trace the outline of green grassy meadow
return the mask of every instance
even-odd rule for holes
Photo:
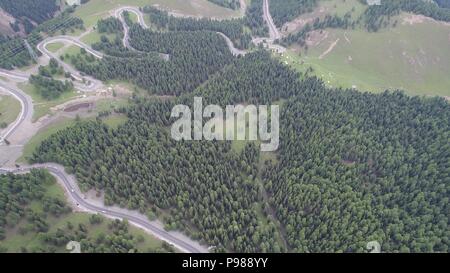
[[[300,71],[304,71],[309,67],[314,68],[314,74],[322,78],[328,86],[350,88],[354,87],[362,91],[381,92],[387,89],[401,89],[412,95],[425,95],[450,96],[450,44],[450,26],[435,21],[427,20],[412,25],[404,21],[407,15],[403,14],[396,18],[398,22],[397,26],[382,29],[375,33],[369,33],[360,27],[354,30],[332,29],[326,29],[326,38],[317,45],[310,46],[306,53],[304,49],[299,50],[294,46],[289,49],[287,53],[280,58]],[[331,48],[329,54],[324,53]]]
[[[97,30],[95,30],[90,33],[86,35],[81,38],[81,41],[89,45],[100,42],[101,40],[101,36],[103,35],[107,37],[112,41],[116,38],[116,35],[114,34],[99,33]],[[73,51],[72,53],[74,53]],[[75,52],[76,54],[76,51]],[[70,52],[69,53],[70,55]]]
[[[108,12],[120,6],[133,6],[142,7],[148,5],[157,5],[162,8],[171,11],[188,15],[221,18],[237,17],[241,15],[239,11],[235,11],[221,7],[205,0],[107,0],[90,0],[89,2],[78,8],[74,14],[74,16],[81,18],[84,22],[86,27],[90,27],[96,24],[97,21],[102,18],[108,17],[113,14]]]
[[[6,124],[8,125],[16,120],[20,112],[21,106],[19,101],[13,97],[11,96],[4,95],[0,95],[0,124]],[[0,128],[1,130],[1,125]]]
[[[79,96],[79,95],[72,91],[70,92],[66,92],[62,93],[60,97],[56,99],[51,100],[47,100],[41,97],[33,85],[26,83],[28,84],[19,84],[19,88],[32,97],[34,107],[33,122],[44,116],[51,113],[51,108],[66,102],[75,98]]]
[[[103,123],[114,129],[125,123],[129,119],[124,115],[114,114],[116,115],[111,115],[103,119]]]
[[[54,53],[56,52],[64,46],[64,43],[59,42],[56,42],[48,44],[46,48],[51,52]]]

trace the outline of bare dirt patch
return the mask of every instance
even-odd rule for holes
[[[300,17],[290,22],[286,23],[282,26],[281,31],[282,33],[287,35],[288,34],[299,30],[303,28],[306,24],[310,23],[315,19],[313,18],[305,18],[305,19]]]
[[[86,103],[73,104],[75,105],[68,106],[62,111],[66,112],[74,112],[84,108],[92,108],[93,104],[94,103],[88,102],[84,102]]]
[[[407,14],[403,17],[402,24],[403,25],[411,25],[418,24],[426,22],[433,22],[438,24],[442,24],[446,26],[450,26],[450,22],[438,21],[432,18],[424,16],[425,15]]]
[[[351,160],[341,160],[341,163],[347,166],[352,166],[356,164],[356,162]]]
[[[292,21],[286,23],[281,27],[281,31],[283,35],[287,35],[293,33],[302,29],[306,24],[311,23],[317,18],[321,18],[325,16],[328,12],[328,10],[324,7],[322,7],[310,13],[301,15]]]
[[[13,31],[10,25],[10,23],[14,23],[15,22],[15,18],[8,13],[4,11],[4,10],[0,8],[0,33],[6,34],[9,35],[17,34],[17,33]],[[20,34],[24,34],[22,32],[22,26]]]
[[[328,49],[319,56],[319,59],[322,59],[332,51],[339,41],[340,39],[338,38],[337,40],[332,43]]]
[[[402,25],[406,25],[407,24],[412,25],[422,23],[426,20],[426,17],[422,15],[409,14],[403,18]]]
[[[120,83],[109,86],[113,89],[110,90],[114,90],[117,96],[122,97],[130,96],[133,92],[133,90],[130,90],[131,87]],[[107,92],[109,93],[113,92],[111,91],[112,92]]]

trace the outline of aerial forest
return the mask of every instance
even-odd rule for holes
[[[42,141],[28,160],[30,164],[50,162],[61,164],[76,177],[81,190],[103,192],[106,205],[116,205],[138,211],[153,219],[161,219],[167,230],[178,230],[218,252],[367,252],[367,242],[379,241],[383,252],[448,252],[450,244],[449,213],[450,167],[450,104],[444,98],[409,96],[400,90],[374,94],[351,89],[329,88],[317,77],[295,71],[267,51],[250,46],[251,36],[267,36],[268,28],[263,19],[263,0],[252,0],[243,19],[222,20],[177,18],[150,6],[143,9],[153,26],[147,30],[129,20],[129,46],[123,46],[123,26],[117,18],[103,18],[96,26],[102,38],[91,47],[106,54],[101,60],[84,51],[63,58],[78,70],[103,81],[118,80],[131,83],[144,91],[130,97],[128,105],[115,109],[116,114],[126,115],[127,121],[116,127],[108,126],[101,118],[75,121],[73,126],[60,130]],[[137,252],[140,239],[128,232],[128,223],[117,221],[108,224],[109,236],[89,237],[87,225],[72,226],[50,233],[46,215],[70,213],[67,204],[44,198],[42,183],[50,179],[49,174],[36,170],[27,176],[1,175],[0,208],[0,238],[24,219],[30,223],[25,231],[42,232],[50,250],[55,251],[68,239],[79,238],[93,252]],[[280,146],[276,152],[261,152],[257,141],[175,141],[171,136],[171,109],[178,104],[192,105],[194,97],[203,97],[203,104],[232,105],[239,104],[280,105]],[[390,18],[404,10],[449,22],[448,9],[418,0],[405,1],[398,0],[382,7],[372,6],[356,21],[348,12],[345,16],[329,15],[306,24],[303,29],[281,40],[282,45],[305,44],[309,31],[329,28],[352,28],[362,26],[369,31],[377,31],[390,23]],[[45,98],[57,97],[72,88],[71,84],[53,79],[53,75],[64,75],[63,71],[53,59],[47,67],[41,67],[31,81]],[[278,26],[316,7],[316,1],[310,0],[271,1],[271,12]],[[253,49],[244,56],[233,56],[224,38],[217,32],[226,33],[237,47]],[[28,205],[34,200],[48,202],[42,214],[28,210]],[[6,68],[23,65],[26,61],[19,59],[0,64]],[[90,226],[104,221],[93,216]],[[157,251],[174,251],[168,245]],[[12,43],[12,38],[0,37],[6,43]],[[235,1],[213,1],[227,4]]]
[[[418,252],[447,251],[449,243],[448,218],[449,157],[450,153],[449,130],[450,106],[443,99],[410,97],[400,92],[387,92],[380,94],[361,93],[353,90],[327,89],[320,80],[293,71],[261,50],[241,58],[235,58],[218,73],[214,74],[203,84],[173,100],[149,100],[137,97],[133,105],[119,110],[130,118],[128,122],[116,129],[111,129],[100,121],[83,122],[55,134],[41,144],[33,155],[32,162],[59,162],[76,175],[81,187],[86,190],[92,188],[105,191],[107,204],[118,204],[163,219],[168,229],[180,229],[192,237],[214,247],[216,251],[273,252],[364,252],[368,241],[377,240],[382,243],[383,250],[391,252]],[[193,96],[202,96],[206,102],[222,105],[240,103],[266,104],[276,101],[282,104],[280,149],[274,154],[260,153],[255,143],[249,142],[241,149],[235,149],[234,142],[224,141],[175,142],[170,136],[170,110],[177,102],[192,103]],[[150,43],[144,50],[156,50]]]
[[[160,242],[149,244],[149,240],[156,240],[131,228],[127,221],[111,220],[97,214],[91,214],[73,213],[71,206],[65,201],[61,190],[61,195],[57,194],[59,190],[54,177],[44,170],[33,170],[29,173],[23,174],[0,174],[0,225],[0,253],[8,252],[23,253],[62,252],[67,254],[66,244],[71,241],[80,242],[81,252],[86,253],[124,253],[147,252],[175,252],[174,248],[170,244]]]

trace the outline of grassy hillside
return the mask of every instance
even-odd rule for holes
[[[312,67],[314,74],[324,79],[327,84],[334,87],[339,86],[350,88],[355,87],[361,90],[380,92],[386,89],[403,89],[412,95],[427,95],[450,96],[450,35],[450,24],[436,21],[422,16],[403,13],[391,20],[393,24],[397,20],[396,27],[390,26],[373,33],[369,33],[361,27],[346,30],[340,29],[328,29],[314,32],[308,43],[308,50],[301,49],[294,44],[283,58],[288,63],[302,71]],[[346,11],[343,6],[332,5],[341,1],[325,1],[327,8],[321,12],[315,11],[317,15],[322,17],[324,13],[333,14],[341,14]],[[360,13],[362,6],[354,0],[355,13]],[[352,8],[352,1],[347,0],[345,5],[348,11]]]
[[[208,17],[223,18],[240,16],[240,12],[237,10],[233,10],[222,7],[205,0],[112,0],[108,1],[104,0],[90,0],[89,2],[78,8],[74,15],[83,19],[86,27],[92,26],[101,18],[110,16],[109,11],[120,6],[138,6],[142,7],[148,5],[157,5],[162,8],[178,13],[196,16],[203,16]]]

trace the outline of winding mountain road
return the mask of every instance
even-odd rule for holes
[[[149,28],[145,21],[143,13],[136,7],[126,6],[118,8],[114,12],[114,16],[119,19],[122,24],[124,32],[124,36],[122,40],[123,44],[124,47],[129,49],[133,51],[139,51],[134,48],[133,48],[129,42],[129,26],[127,25],[123,15],[123,12],[127,11],[133,13],[137,16],[138,20],[138,22],[141,26],[142,28],[147,29]],[[170,55],[168,54],[163,53],[159,53],[160,57],[166,61],[170,59]]]
[[[183,251],[191,253],[208,252],[208,248],[177,232],[168,232],[164,230],[162,224],[156,221],[149,221],[146,216],[137,212],[115,207],[107,207],[103,204],[99,204],[85,198],[78,187],[75,178],[64,171],[64,167],[51,163],[47,163],[12,169],[0,169],[0,174],[10,172],[18,174],[28,172],[35,168],[48,170],[64,188],[71,200],[80,208],[92,213],[98,213],[113,218],[127,219],[131,223],[147,230],[162,240],[166,241]],[[103,84],[97,80],[89,77],[83,76],[77,71],[69,65],[60,60],[55,54],[47,50],[46,46],[51,43],[57,42],[70,43],[85,49],[89,53],[98,58],[103,58],[103,54],[93,49],[76,38],[69,36],[58,36],[48,38],[38,44],[37,48],[42,54],[48,58],[54,58],[78,81],[83,83],[77,83],[76,86],[80,90],[88,92],[94,90]],[[22,109],[20,114],[14,123],[7,128],[7,132],[0,138],[0,142],[11,135],[26,121],[31,122],[33,110],[33,105],[30,97],[23,92],[0,80],[0,89],[9,93],[20,101]],[[139,23],[142,27],[147,28],[142,12],[137,7],[122,7],[114,11],[115,16],[120,19],[124,27],[124,46],[130,48],[128,41],[128,28],[122,15],[125,10],[133,13],[137,15]],[[269,4],[268,0],[264,0],[264,18],[269,25],[270,33],[270,39],[274,40],[280,38],[281,36],[274,24],[269,9]],[[0,69],[0,75],[19,81],[27,81],[31,74],[25,72],[9,71]],[[235,48],[232,42],[225,34],[218,32],[225,40],[232,54],[236,56],[244,55],[248,52]],[[88,79],[89,85],[84,85],[85,79]],[[241,0],[241,6],[243,2],[245,10],[245,2]]]
[[[270,37],[272,40],[276,40],[281,38],[281,34],[278,30],[273,21],[273,19],[270,13],[269,0],[264,0],[263,5],[263,9],[264,19],[266,22],[269,28],[269,33]]]
[[[283,54],[282,53],[286,52],[286,48],[280,45],[275,43],[275,41],[281,39],[282,37],[281,33],[278,30],[273,21],[273,19],[270,13],[269,2],[269,0],[264,0],[263,3],[263,16],[264,20],[268,26],[269,30],[269,37],[253,37],[252,41],[255,45],[259,45],[261,44],[265,47],[272,50],[272,51]]]
[[[60,60],[57,55],[47,50],[46,46],[51,43],[57,42],[70,43],[83,48],[97,58],[102,58],[103,54],[94,50],[85,44],[73,37],[67,36],[58,36],[54,37],[50,37],[44,40],[37,45],[37,49],[47,58],[52,58],[56,59],[65,71],[69,72],[76,81],[73,82],[76,89],[85,92],[92,92],[102,87],[103,86],[102,82],[91,77],[81,76],[78,71],[71,66]],[[21,106],[21,111],[17,119],[7,127],[6,132],[0,135],[0,145],[6,139],[17,131],[20,126],[27,120],[31,123],[33,110],[33,106],[31,98],[24,92],[13,85],[2,81],[0,81],[0,89],[10,94],[20,102]],[[0,75],[18,82],[27,82],[32,73],[18,71],[11,71],[0,69]]]
[[[20,102],[21,106],[21,110],[19,115],[17,119],[11,124],[7,128],[4,134],[0,136],[0,144],[17,130],[17,129],[27,118],[31,119],[33,106],[31,99],[27,98],[27,96],[20,90],[16,89],[13,87],[5,84],[0,81],[0,89],[9,93]]]
[[[120,18],[123,12],[126,11],[133,13],[138,17],[138,23],[144,28],[148,29],[150,27],[146,24],[145,20],[144,15],[138,7],[128,6],[124,6],[119,8],[114,11],[115,17]]]
[[[59,35],[61,36],[50,37],[44,40],[40,43],[38,45],[38,50],[42,52],[43,54],[50,55],[46,53],[49,52],[46,48],[48,44],[57,42],[68,43],[72,44],[84,49],[95,57],[99,59],[103,59],[103,53],[100,52],[93,49],[88,45],[78,39],[78,38],[70,36],[64,35]],[[55,54],[50,54],[53,55]]]
[[[11,78],[15,80],[22,81],[28,81],[30,74],[28,73],[16,71],[11,71],[3,69],[0,69],[0,76],[3,76],[7,78]]]
[[[122,24],[124,31],[124,36],[122,40],[123,42],[124,47],[128,48],[132,50],[136,50],[130,45],[129,40],[129,26],[127,25],[125,20],[123,14],[125,11],[133,13],[137,16],[138,20],[138,22],[144,29],[148,29],[149,28],[144,19],[144,15],[143,14],[138,8],[129,6],[125,6],[119,8],[114,11],[114,16],[120,20]]]
[[[37,49],[42,53],[44,57],[49,59],[53,58],[57,60],[59,64],[63,67],[65,71],[69,72],[75,80],[74,85],[78,90],[85,92],[91,92],[96,90],[102,86],[102,82],[88,76],[83,76],[75,69],[73,67],[62,61],[60,59],[57,55],[51,52],[46,48],[49,44],[57,42],[72,44],[84,49],[95,57],[100,59],[104,57],[102,53],[92,49],[91,47],[74,37],[68,36],[56,36],[54,37],[50,37],[42,41],[37,45]],[[18,71],[11,71],[3,69],[0,69],[0,76],[2,76],[19,81],[27,81],[32,74],[28,72]],[[41,60],[38,64],[42,64]]]
[[[33,169],[46,169],[54,176],[63,187],[73,203],[78,207],[88,212],[101,214],[111,218],[125,219],[132,223],[149,231],[160,239],[165,241],[183,251],[189,253],[203,253],[208,252],[207,248],[176,232],[167,232],[162,228],[162,224],[156,221],[149,221],[147,217],[135,211],[112,207],[107,207],[101,204],[95,204],[84,197],[73,177],[65,172],[63,167],[59,165],[51,163],[47,163],[45,164],[39,164],[13,169],[0,169],[0,173],[9,173],[22,174],[30,171]]]
[[[247,54],[248,52],[244,50],[241,50],[235,47],[233,43],[229,37],[224,34],[220,32],[217,32],[220,36],[224,38],[226,43],[230,50],[232,54],[232,55],[237,56],[243,56]]]
[[[103,58],[103,54],[100,52],[94,50],[89,46],[85,44],[76,38],[68,36],[57,36],[53,37],[50,37],[44,40],[37,45],[37,49],[46,57],[50,59],[53,58],[57,60],[59,64],[63,67],[65,71],[69,72],[76,81],[74,83],[75,87],[81,91],[86,92],[91,92],[96,90],[103,86],[102,82],[92,77],[88,76],[83,76],[75,69],[70,65],[64,62],[54,53],[53,53],[46,48],[48,44],[57,42],[68,43],[72,44],[84,49],[95,57],[100,59]]]
[[[177,248],[184,252],[191,253],[204,253],[208,252],[208,248],[203,246],[184,235],[178,232],[169,232],[165,231],[162,224],[157,221],[149,221],[146,216],[138,212],[115,207],[106,207],[104,204],[92,202],[84,198],[75,181],[75,178],[69,175],[65,172],[63,167],[56,164],[49,163],[35,165],[13,169],[0,169],[0,173],[5,173],[10,172],[18,174],[28,172],[33,169],[46,169],[53,175],[64,188],[73,203],[87,212],[98,213],[113,218],[127,219],[131,223],[144,229],[161,239],[173,245]],[[76,80],[75,85],[79,90],[87,92],[94,91],[103,84],[99,81],[90,77],[83,76],[71,66],[60,60],[58,56],[47,49],[47,45],[56,42],[69,43],[85,49],[89,53],[98,58],[103,58],[103,54],[93,49],[76,38],[69,36],[57,36],[48,38],[37,44],[37,49],[47,58],[55,58],[65,70],[71,73],[72,77]],[[31,122],[33,110],[33,106],[31,98],[25,94],[22,90],[18,89],[7,83],[0,80],[0,89],[14,96],[21,104],[21,111],[19,116],[14,123],[9,126],[6,132],[0,138],[0,143],[11,135],[20,128],[25,121]],[[0,69],[0,75],[16,81],[24,82],[28,80],[32,73],[17,71],[9,71]],[[124,25],[124,29],[128,29],[122,15],[123,11],[127,10],[136,14],[142,27],[148,28],[144,20],[143,15],[137,8],[129,7],[122,7],[115,11]],[[125,35],[127,42],[128,44],[128,35]],[[84,84],[87,79],[88,84]]]
[[[123,12],[126,11],[133,13],[138,17],[138,22],[142,28],[147,29],[149,28],[144,19],[144,15],[140,9],[136,7],[125,6],[120,8],[119,8],[114,11],[114,16],[120,20],[123,26],[124,32],[124,36],[122,40],[124,47],[132,50],[136,50],[130,45],[129,40],[129,26],[127,25],[123,16]],[[220,36],[224,38],[227,45],[230,51],[234,56],[239,56],[244,55],[248,52],[236,48],[230,38],[223,33],[217,32]],[[162,54],[165,59],[167,60],[169,56],[166,54]],[[175,15],[171,15],[175,17]]]
[[[234,44],[230,38],[223,33],[221,32],[215,32],[225,39],[225,41],[232,55],[237,56],[242,56],[248,53],[247,51],[243,50],[241,50],[235,47]],[[178,18],[192,18],[192,17],[193,16],[189,16],[182,14],[171,12],[169,12],[169,15]],[[246,5],[244,1],[242,0],[241,1],[241,9],[242,7],[246,8]],[[141,16],[143,16],[141,11],[138,8],[137,11],[135,10],[137,12],[141,14]],[[198,17],[193,17],[194,18],[199,19]],[[243,2],[243,7],[242,5]]]

